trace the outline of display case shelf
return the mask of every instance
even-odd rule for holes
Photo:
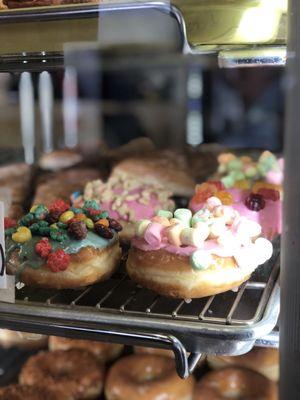
[[[194,46],[190,43],[186,26],[186,22],[181,11],[169,1],[139,1],[121,0],[105,2],[98,4],[81,4],[0,11],[0,36],[4,38],[0,52],[0,70],[7,70],[6,66],[8,62],[11,68],[22,70],[22,64],[24,70],[28,69],[24,63],[31,62],[33,58],[39,61],[39,69],[52,68],[58,64],[52,61],[58,61],[63,66],[63,55],[65,43],[84,42],[95,42],[102,43],[101,24],[101,18],[108,14],[118,17],[119,13],[143,12],[147,21],[147,12],[157,11],[167,15],[176,21],[177,27],[176,46],[178,51],[190,54],[219,54],[219,63],[220,67],[279,66],[285,65],[286,59],[286,53],[285,46],[266,43],[258,45],[254,43],[244,44],[223,44],[221,38],[219,44]],[[153,39],[155,43],[159,42],[159,37]]]
[[[274,255],[270,261],[256,271],[249,280],[236,290],[206,298],[189,300],[172,299],[160,296],[135,284],[125,273],[124,266],[108,280],[80,290],[56,290],[34,289],[25,286],[16,290],[16,303],[0,303],[0,326],[11,329],[102,340],[154,347],[170,348],[175,352],[178,372],[183,377],[189,375],[202,353],[238,355],[249,351],[254,345],[256,340],[267,340],[271,346],[278,346],[276,340],[271,341],[267,337],[276,325],[279,312],[279,287],[278,283],[279,267],[279,241],[276,241]]]

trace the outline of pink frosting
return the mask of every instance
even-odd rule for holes
[[[136,222],[141,219],[151,219],[159,209],[165,209],[174,210],[174,202],[170,199],[171,193],[162,188],[147,184],[141,185],[130,179],[122,180],[120,177],[118,180],[110,178],[106,183],[100,180],[93,181],[88,183],[85,188],[83,199],[88,200],[93,199],[99,201],[102,209],[107,210],[112,218],[122,221]]]
[[[161,208],[161,204],[155,194],[151,194],[147,205],[142,204],[135,200],[133,201],[126,201],[125,203],[129,209],[133,211],[135,216],[133,219],[122,213],[117,212],[119,211],[111,209],[113,202],[111,201],[101,202],[101,207],[109,212],[112,218],[120,220],[130,221],[131,220],[149,219],[154,216],[157,208]],[[129,192],[130,195],[141,194],[142,190],[140,187],[139,189],[135,189]],[[120,190],[116,190],[117,195],[121,193]]]
[[[234,201],[233,208],[238,211],[240,215],[258,223],[262,226],[262,232],[264,236],[268,237],[272,236],[276,234],[281,234],[282,230],[282,200],[274,201],[270,200],[266,200],[266,204],[264,209],[260,210],[259,212],[253,211],[247,208],[244,202],[250,191],[246,191],[239,189],[234,188],[226,190],[233,196]],[[196,203],[195,200],[190,200],[190,209],[192,210],[193,214],[203,208],[204,203]]]

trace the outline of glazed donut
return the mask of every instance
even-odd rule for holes
[[[123,229],[118,222],[108,217],[108,213],[101,210],[96,202],[85,202],[82,208],[72,208],[62,200],[58,200],[47,208],[43,205],[37,205],[31,208],[30,212],[21,218],[15,226],[11,223],[6,231],[7,268],[10,273],[17,274],[22,282],[30,286],[59,289],[64,288],[74,288],[86,286],[110,277],[119,265],[121,254],[117,231]]]
[[[44,387],[34,386],[30,386],[15,384],[0,388],[0,400],[42,400],[40,399],[47,400],[73,400],[73,397],[68,396],[61,392]]]
[[[150,355],[163,356],[167,357],[174,358],[174,352],[171,350],[161,349],[157,348],[145,347],[135,346],[134,348],[134,352],[135,354],[144,355],[142,354]]]
[[[111,361],[117,358],[122,352],[124,348],[124,345],[107,343],[95,341],[85,340],[71,339],[62,337],[50,336],[49,339],[49,348],[51,351],[62,350],[67,350],[75,348],[85,350],[90,352],[100,361],[104,363]]]
[[[34,386],[36,385],[60,391],[74,400],[95,399],[99,396],[103,389],[104,371],[102,366],[92,354],[86,351],[77,349],[72,349],[64,351],[42,352],[29,358],[22,368],[19,378],[19,384]]]
[[[276,384],[263,376],[251,370],[236,368],[228,368],[217,371],[213,371],[206,374],[199,382],[196,386],[195,392],[193,400],[224,400],[233,399],[262,400],[278,400],[278,389]]]
[[[47,343],[48,337],[44,335],[22,332],[14,331],[6,329],[0,329],[0,346],[4,348],[18,347],[24,349],[36,349],[40,348],[45,347]]]
[[[157,210],[163,208],[167,210],[173,211],[175,207],[174,203],[171,199],[172,193],[166,190],[161,186],[158,185],[137,183],[135,179],[129,178],[125,180],[121,177],[114,177],[105,182],[98,180],[89,182],[85,187],[84,194],[76,197],[76,192],[71,198],[74,205],[81,205],[83,200],[97,200],[102,208],[108,211],[110,216],[118,220],[124,229],[120,233],[120,238],[125,241],[130,241],[134,235],[134,225],[138,220],[148,218],[154,217]]]
[[[207,356],[207,360],[209,365],[212,369],[220,369],[226,367],[242,367],[253,370],[260,373],[265,376],[269,379],[274,381],[278,381],[279,377],[279,353],[277,349],[265,348],[255,348],[246,354],[239,356],[215,356],[211,355]]]
[[[105,385],[105,394],[107,400],[140,400],[142,398],[149,400],[156,400],[160,398],[167,400],[192,400],[194,385],[194,378],[191,376],[185,380],[180,379],[176,372],[174,363],[168,357],[164,357],[151,355],[132,355],[121,359],[116,362],[109,371]]]
[[[179,153],[171,151],[156,151],[143,154],[143,157],[132,157],[121,161],[113,168],[111,176],[114,177],[119,177],[125,181],[128,179],[133,179],[138,183],[142,185],[146,183],[162,186],[166,190],[171,192],[175,195],[188,197],[192,196],[195,183],[187,166],[185,158]]]
[[[253,271],[271,257],[273,250],[272,243],[263,238],[258,238],[261,232],[261,228],[259,224],[241,217],[232,207],[224,206],[218,198],[214,197],[208,199],[203,208],[194,215],[188,209],[179,209],[172,213],[164,211],[159,211],[157,216],[150,220],[141,220],[136,227],[136,236],[132,241],[132,246],[129,252],[126,268],[130,277],[139,284],[162,295],[178,298],[197,298],[209,296],[235,288],[248,279]]]

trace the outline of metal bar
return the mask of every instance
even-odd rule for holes
[[[210,296],[210,297],[202,310],[199,314],[199,317],[198,318],[202,320],[203,318],[204,320],[204,316],[207,311],[212,303],[215,297],[216,296]]]
[[[96,305],[97,308],[100,308],[104,301],[106,301],[112,294],[123,282],[124,280],[125,282],[126,276],[125,276],[114,286],[112,286],[114,287],[107,292],[107,293]]]
[[[244,283],[240,288],[235,299],[229,312],[226,319],[226,323],[229,324],[231,323],[232,316],[236,309],[238,305],[245,290],[247,283]]]
[[[300,360],[299,356],[300,342],[300,296],[299,283],[300,279],[299,260],[300,236],[300,209],[299,205],[300,193],[300,179],[299,170],[300,162],[299,155],[300,147],[299,122],[300,76],[300,43],[299,39],[300,19],[300,1],[289,1],[288,21],[289,31],[288,41],[287,76],[285,80],[287,87],[285,126],[285,163],[284,202],[282,248],[281,291],[280,350],[281,354],[280,359],[280,399],[298,400],[300,392]]]

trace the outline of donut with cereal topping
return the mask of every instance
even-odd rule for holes
[[[60,391],[71,400],[76,400],[95,399],[99,397],[103,389],[104,375],[104,369],[102,364],[89,352],[77,349],[72,349],[63,351],[41,352],[29,358],[22,368],[19,378],[19,383],[23,385],[34,386],[39,386]]]
[[[74,205],[81,205],[84,200],[97,200],[101,206],[108,211],[110,215],[121,223],[123,229],[120,233],[121,240],[126,241],[130,241],[134,235],[134,224],[141,219],[148,219],[154,217],[157,210],[162,209],[173,211],[175,207],[174,201],[171,199],[172,193],[158,184],[148,184],[139,182],[134,179],[129,177],[125,179],[122,176],[110,177],[106,183],[101,180],[90,181],[86,184],[83,195],[79,193],[74,193],[71,198]]]
[[[193,215],[189,209],[177,209],[174,214],[167,211],[159,211],[157,216],[149,220],[139,221],[136,226],[136,235],[132,242],[132,247],[129,252],[126,268],[130,277],[139,284],[162,295],[171,297],[188,299],[204,297],[224,292],[237,287],[248,279],[254,270],[271,258],[273,251],[272,243],[261,236],[261,226],[257,223],[240,216],[238,212],[229,206],[224,206],[219,198],[211,197],[204,204],[203,208]]]
[[[119,243],[118,232],[123,228],[116,220],[112,219],[106,211],[100,208],[97,202],[91,201],[86,202],[80,207],[75,208],[61,200],[57,200],[47,208],[41,204],[33,206],[30,211],[19,220],[16,225],[5,230],[7,258],[6,262],[8,271],[17,275],[20,281],[30,286],[61,289],[66,288],[76,288],[86,286],[105,279],[111,276],[118,266],[121,258],[121,249]]]

